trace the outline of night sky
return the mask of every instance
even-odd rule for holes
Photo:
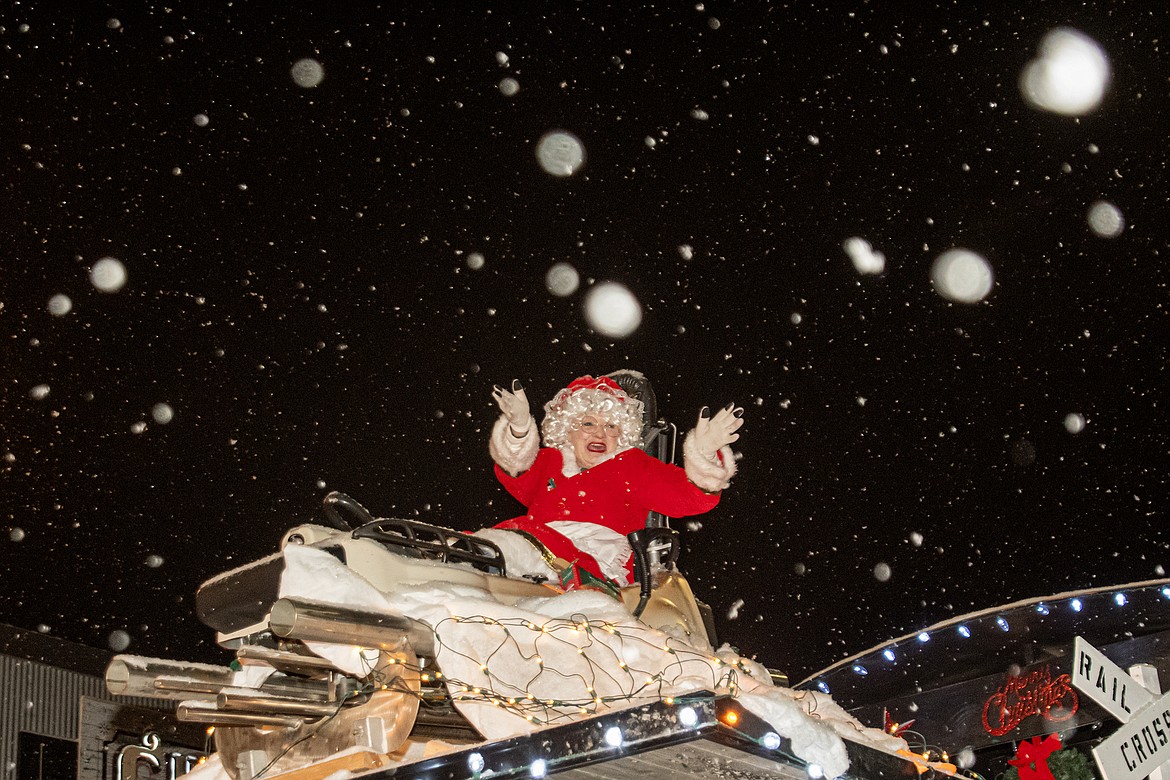
[[[682,569],[715,612],[722,639],[799,679],[845,656],[940,620],[1024,597],[1160,577],[1168,564],[1168,181],[1168,12],[1151,2],[492,3],[175,3],[93,3],[67,14],[55,3],[6,3],[0,13],[0,509],[0,622],[127,652],[221,662],[228,658],[193,614],[193,593],[203,579],[274,551],[285,528],[315,517],[328,490],[345,490],[375,512],[471,530],[523,513],[492,477],[486,437],[497,413],[490,388],[520,377],[537,407],[575,376],[636,367],[655,383],[661,413],[687,430],[702,405],[743,404],[740,472],[716,509],[683,531]],[[1075,117],[1040,109],[1024,97],[1019,80],[1048,32],[1069,26],[1101,45],[1112,71],[1101,105]],[[973,304],[947,299],[931,280],[934,259],[956,246],[984,257],[995,277],[992,291]],[[585,318],[586,291],[608,280],[624,285],[641,304],[642,324],[625,339],[598,333]],[[585,162],[569,176],[546,173],[535,155],[542,136],[561,129],[581,140]],[[886,257],[883,273],[861,273],[842,246],[856,236]],[[91,268],[111,257],[128,273],[124,286],[107,293],[91,283]],[[581,286],[569,296],[550,292],[545,275],[558,262],[577,270]],[[1103,200],[1125,219],[1120,233],[1094,231],[1086,215]]]

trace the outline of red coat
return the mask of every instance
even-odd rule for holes
[[[645,526],[649,511],[656,511],[671,517],[684,517],[709,511],[719,503],[719,493],[706,493],[690,482],[682,468],[661,461],[638,449],[629,449],[598,465],[567,478],[562,471],[563,457],[560,450],[541,448],[533,465],[515,478],[496,465],[495,473],[502,485],[528,509],[528,515],[501,523],[495,527],[519,529],[531,533],[558,556],[577,563],[598,576],[602,576],[599,567],[591,557],[580,552],[567,538],[546,526],[547,522],[571,520],[593,523],[607,527],[623,535]]]

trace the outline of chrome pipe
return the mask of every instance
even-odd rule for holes
[[[416,655],[433,657],[435,652],[433,630],[424,623],[402,616],[355,611],[329,605],[313,604],[282,598],[272,605],[269,622],[271,630],[279,637],[378,648],[392,652],[401,648],[404,639]]]
[[[312,680],[284,677],[264,681],[255,689],[257,693],[287,698],[308,699],[320,702],[328,701],[330,697],[329,681]],[[222,685],[181,678],[159,677],[154,680],[155,698],[182,700],[185,693],[188,699],[213,701],[224,688],[241,688],[237,684]]]
[[[179,704],[176,711],[177,719],[184,722],[209,724],[220,726],[256,726],[290,728],[295,729],[303,725],[303,720],[299,718],[259,715],[255,713],[233,712],[226,712],[210,707],[200,707],[197,702],[185,702]]]
[[[215,689],[232,684],[235,673],[230,668],[205,664],[184,663],[162,659],[128,655],[117,655],[109,662],[104,675],[107,689],[112,694],[177,700],[190,699],[191,695],[178,691],[161,691],[156,685],[156,680],[161,677],[190,680]]]
[[[277,650],[257,645],[246,645],[239,648],[235,654],[240,661],[256,661],[267,664],[280,671],[304,674],[324,673],[337,670],[331,661],[321,657]]]
[[[232,692],[220,691],[216,701],[218,711],[247,712],[255,714],[315,718],[332,716],[340,710],[340,705],[333,703],[326,703]]]

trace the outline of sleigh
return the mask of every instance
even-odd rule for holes
[[[177,718],[214,727],[214,743],[226,772],[235,780],[245,780],[295,770],[337,755],[388,756],[406,748],[408,741],[439,739],[454,745],[483,741],[484,737],[455,707],[437,659],[435,627],[408,616],[280,593],[289,547],[320,551],[381,593],[399,593],[440,581],[484,592],[503,606],[560,596],[561,590],[548,582],[510,575],[505,555],[495,543],[458,531],[411,520],[375,517],[355,500],[337,491],[325,497],[321,522],[297,525],[280,539],[280,552],[216,576],[199,586],[196,601],[197,617],[216,632],[218,644],[235,655],[229,667],[126,655],[116,656],[105,671],[109,692],[177,701]],[[619,591],[622,602],[640,622],[698,648],[712,648],[715,639],[710,609],[696,598],[677,566],[678,537],[665,518],[651,514],[646,528],[629,535],[634,554],[635,584]],[[647,385],[635,389],[649,402],[643,446],[650,454],[672,460],[676,430],[653,417],[653,396]],[[362,648],[362,667],[358,670],[332,660],[330,649]]]

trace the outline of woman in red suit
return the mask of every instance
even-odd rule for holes
[[[736,470],[735,458],[728,445],[737,440],[744,410],[731,404],[714,415],[704,406],[696,425],[684,439],[682,468],[656,459],[638,448],[643,427],[643,403],[625,393],[611,378],[586,376],[574,380],[545,405],[541,446],[524,390],[517,379],[510,391],[496,387],[493,393],[502,413],[492,430],[489,446],[498,480],[527,510],[527,514],[498,524],[495,528],[521,532],[537,540],[552,554],[543,556],[549,568],[566,587],[596,578],[622,585],[630,583],[631,551],[624,535],[645,526],[650,510],[672,517],[693,516],[713,509]],[[503,544],[511,573],[518,557],[508,535],[488,530],[479,534]]]

